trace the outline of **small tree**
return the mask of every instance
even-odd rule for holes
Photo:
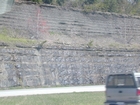
[[[53,0],[42,0],[44,3],[51,4]]]
[[[117,12],[117,7],[118,7],[117,3],[118,5],[117,0],[104,0],[104,7],[105,11],[110,12]]]
[[[85,0],[85,4],[92,4],[97,0]]]
[[[40,0],[32,0],[33,2],[42,3],[44,1]]]

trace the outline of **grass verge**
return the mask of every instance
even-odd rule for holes
[[[3,42],[9,44],[16,45],[14,44],[18,44],[21,43],[19,44],[31,45],[35,43],[36,43],[36,41],[24,38],[20,38],[12,37],[6,35],[0,34],[0,42]]]
[[[103,104],[105,100],[104,92],[84,92],[82,93],[73,93],[63,94],[59,94],[43,95],[27,96],[14,97],[0,98],[0,105],[103,105]]]

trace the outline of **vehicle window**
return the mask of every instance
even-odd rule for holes
[[[135,83],[132,75],[131,74],[127,75],[123,74],[124,75],[111,75],[108,77],[107,86],[108,87],[134,87],[135,85]],[[139,78],[139,80],[140,80],[140,79]]]
[[[138,83],[139,88],[140,86],[140,77],[137,77]]]

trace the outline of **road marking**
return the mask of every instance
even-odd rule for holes
[[[29,89],[25,89],[9,90],[0,90],[0,97],[4,97],[17,96],[33,95],[46,94],[51,94],[66,93],[81,92],[92,92],[105,91],[105,86],[103,85],[100,85],[96,86],[84,86],[68,87],[64,87],[48,88],[39,88]]]

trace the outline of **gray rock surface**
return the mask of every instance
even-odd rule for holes
[[[46,40],[48,45],[47,47],[29,47],[31,48],[23,47],[8,47],[8,45],[2,42],[0,48],[0,87],[27,86],[37,86],[76,85],[88,85],[90,84],[95,85],[100,84],[104,84],[105,80],[105,76],[109,73],[140,71],[140,50],[136,50],[139,46],[140,41],[139,37],[140,29],[140,18],[138,17],[127,16],[115,14],[103,13],[85,13],[80,11],[46,5],[36,6],[38,5],[32,4],[21,3],[23,4],[16,4],[11,11],[0,16],[0,32],[5,34],[5,29],[7,34],[16,37],[16,35],[33,39],[39,39]],[[131,45],[136,44],[137,48],[133,47],[133,49],[118,49],[118,44],[123,45],[127,44]],[[100,49],[100,46],[110,46],[114,49]],[[85,44],[88,46],[80,46],[77,44]],[[54,46],[49,46],[49,43],[53,43]],[[55,42],[57,46],[55,46],[54,44]]]
[[[54,86],[75,85],[87,85],[91,84],[93,85],[104,84],[106,75],[110,73],[117,73],[126,72],[139,71],[140,69],[140,51],[138,50],[101,50],[95,49],[91,50],[83,49],[73,49],[65,48],[61,49],[57,48],[49,49],[51,48],[46,48],[38,50],[29,48],[0,48],[0,87],[26,86]]]
[[[140,17],[115,14],[113,13],[102,13],[98,12],[88,13],[77,10],[58,7],[53,6],[49,5],[38,5],[31,3],[20,3],[14,5],[12,10],[11,11],[0,16],[0,22],[1,32],[4,28],[5,29],[10,32],[9,33],[10,35],[15,36],[19,35],[23,37],[26,37],[32,39],[40,39],[47,40],[48,43],[61,43],[71,45],[78,45],[87,44],[91,42],[95,46],[117,46],[120,44],[121,47],[124,44],[134,45],[140,43],[140,34],[139,36],[140,30]],[[11,28],[12,32],[10,30]]]

